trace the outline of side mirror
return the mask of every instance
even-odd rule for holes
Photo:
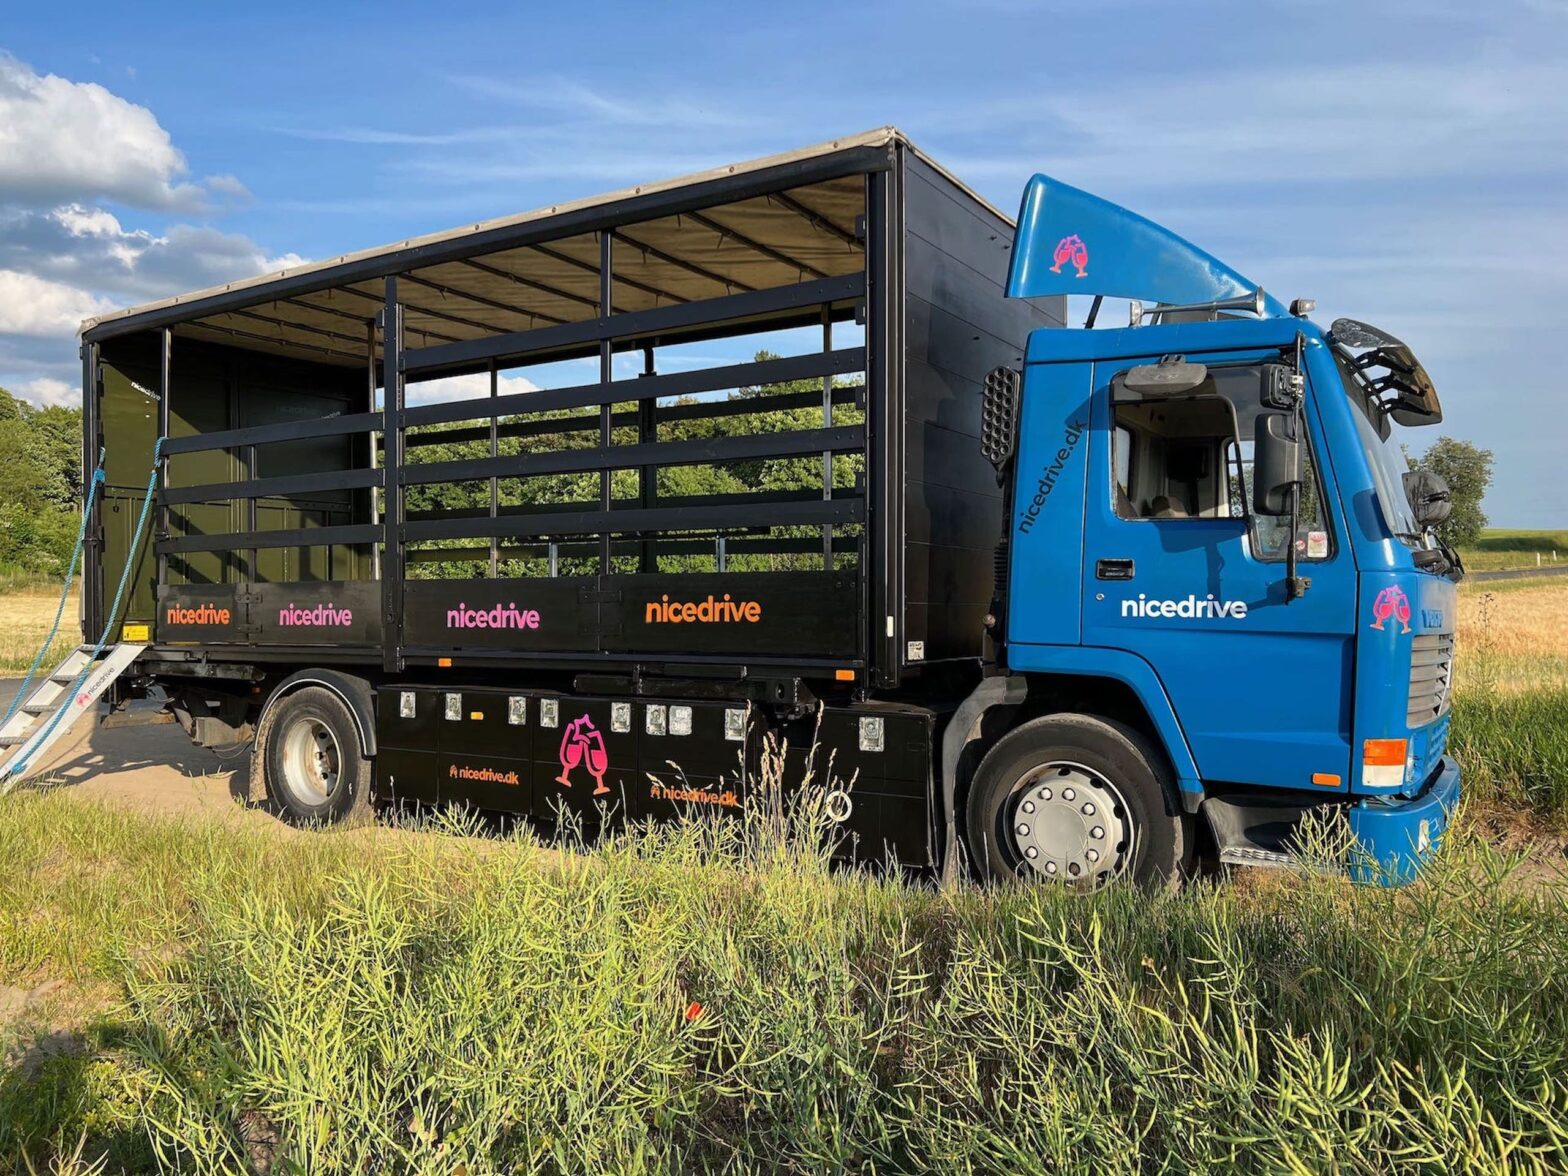
[[[1293,414],[1284,412],[1264,412],[1257,415],[1255,428],[1253,475],[1255,512],[1262,516],[1281,517],[1291,514],[1292,505],[1291,489],[1302,481],[1300,444],[1294,435]]]
[[[1435,472],[1417,469],[1402,474],[1403,487],[1410,502],[1415,520],[1424,530],[1433,527],[1448,519],[1452,511],[1451,492],[1445,480]]]

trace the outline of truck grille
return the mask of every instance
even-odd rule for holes
[[[1407,714],[1409,728],[1421,728],[1446,713],[1450,702],[1454,638],[1452,633],[1419,635],[1413,638]]]

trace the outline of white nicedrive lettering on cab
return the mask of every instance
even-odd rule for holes
[[[1150,598],[1141,593],[1136,599],[1122,599],[1121,604],[1121,616],[1142,619],[1168,618],[1175,619],[1245,619],[1249,610],[1248,602],[1218,599],[1211,593],[1204,597],[1191,594],[1181,600]]]

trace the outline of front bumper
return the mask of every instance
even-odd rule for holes
[[[1348,871],[1353,882],[1397,886],[1411,882],[1439,848],[1441,838],[1459,802],[1461,791],[1460,770],[1456,759],[1445,755],[1424,789],[1415,798],[1368,797],[1348,809],[1349,828],[1358,842]]]

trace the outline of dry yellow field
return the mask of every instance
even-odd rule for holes
[[[24,590],[0,595],[0,673],[11,671],[21,673],[27,669],[50,628],[59,602],[58,592]],[[78,596],[74,591],[67,603],[51,656],[44,664],[50,667],[63,658],[80,641]]]
[[[1515,691],[1568,686],[1568,576],[1563,578],[1464,584],[1460,590],[1456,657],[1459,687]]]

